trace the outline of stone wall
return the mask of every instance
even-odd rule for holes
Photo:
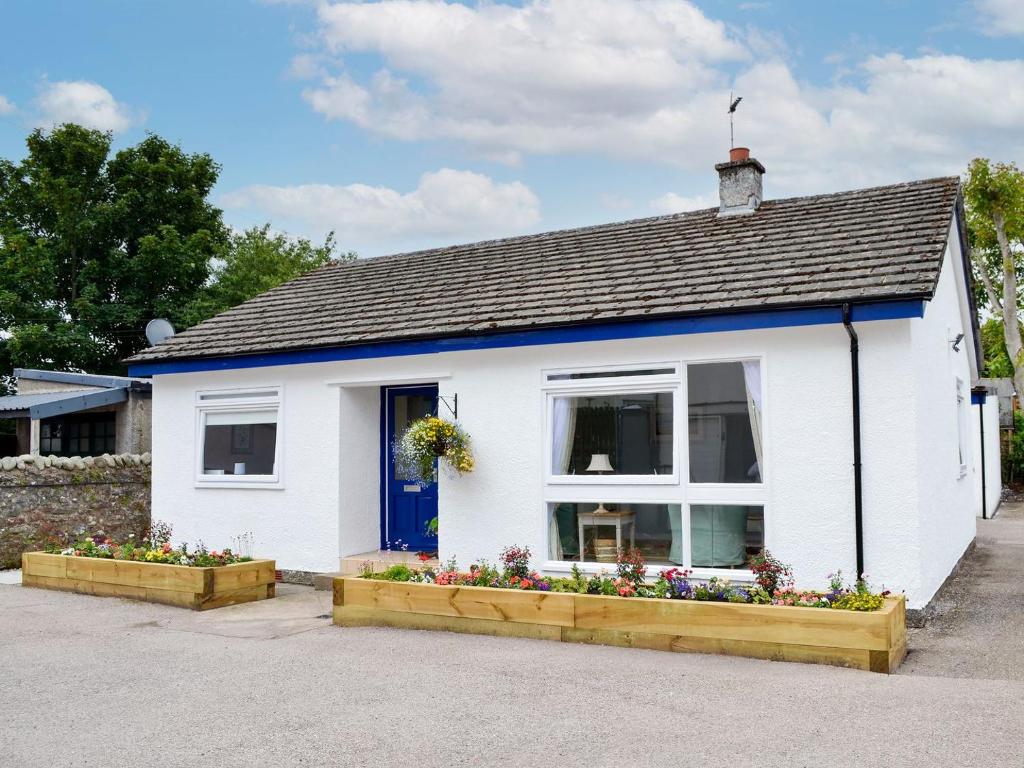
[[[41,549],[49,541],[66,543],[82,533],[104,532],[116,540],[125,539],[131,534],[140,539],[150,524],[150,455],[123,455],[79,458],[46,457],[25,455],[0,459],[0,568],[19,567],[21,552]]]

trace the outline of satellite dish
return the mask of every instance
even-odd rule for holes
[[[170,338],[175,334],[175,330],[168,320],[161,318],[150,320],[145,329],[145,334],[150,345],[156,345]]]

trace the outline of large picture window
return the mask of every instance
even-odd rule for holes
[[[674,471],[673,414],[673,392],[638,392],[625,394],[562,394],[552,397],[551,474],[557,476],[584,476],[596,479],[611,475],[672,475]]]
[[[576,562],[591,572],[614,564],[619,549],[637,549],[651,567],[650,574],[665,566],[691,568],[703,579],[725,570],[734,578],[748,580],[751,558],[766,546],[766,495],[763,429],[762,360],[741,358],[685,363],[685,378],[679,364],[650,364],[545,373],[547,410],[545,504],[549,568],[563,571]]]
[[[689,476],[692,483],[761,483],[763,479],[762,400],[760,362],[756,361],[690,364],[687,370],[689,454]]]
[[[230,393],[200,393],[198,402],[199,430],[198,480],[208,483],[274,482],[278,480],[279,445],[278,436],[279,408],[278,389]]]

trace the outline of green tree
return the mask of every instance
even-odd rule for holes
[[[272,233],[270,223],[232,234],[213,265],[211,279],[181,317],[182,326],[192,325],[244,302],[287,281],[335,260],[350,260],[356,258],[353,252],[339,253],[333,233],[328,234],[322,245],[316,245],[304,238],[292,238],[279,233]]]
[[[1020,271],[1024,265],[1024,174],[1015,164],[993,163],[986,159],[977,158],[970,163],[964,188],[972,263],[975,272],[982,282],[989,308],[1001,320],[1004,348],[1017,392],[1024,393],[1024,349],[1020,322],[1021,294],[1019,284]]]
[[[981,325],[981,337],[984,360],[983,376],[995,378],[1013,378],[1013,367],[1006,352],[1005,338],[1002,321],[996,318],[990,318]]]
[[[145,346],[144,325],[153,316],[178,317],[207,283],[211,259],[223,250],[228,238],[220,213],[207,199],[220,171],[208,154],[188,154],[155,135],[110,157],[111,135],[67,123],[48,132],[36,129],[27,139],[28,154],[19,164],[0,158],[0,331],[0,371],[20,366],[117,372],[123,369],[118,361]]]

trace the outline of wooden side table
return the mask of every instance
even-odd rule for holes
[[[586,527],[613,526],[615,530],[617,551],[622,549],[623,526],[629,526],[629,540],[631,549],[635,547],[635,512],[622,510],[614,512],[610,511],[597,512],[595,511],[578,513],[579,555],[580,561],[584,561],[584,531]]]

